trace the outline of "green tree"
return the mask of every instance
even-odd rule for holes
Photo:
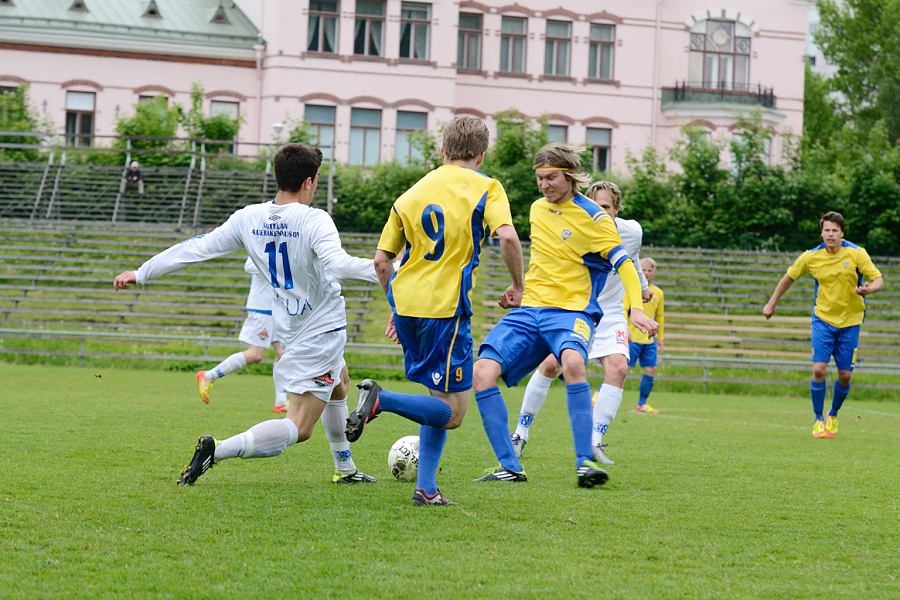
[[[195,82],[191,84],[191,107],[182,120],[182,124],[189,137],[200,140],[221,140],[229,143],[217,144],[206,143],[206,151],[210,153],[224,152],[229,150],[233,141],[237,135],[241,122],[241,118],[233,119],[223,114],[206,117],[203,111],[204,88],[201,83]]]
[[[127,148],[126,139],[130,139],[130,147],[140,155],[140,162],[146,165],[168,165],[181,164],[189,160],[189,156],[177,153],[175,138],[179,122],[183,117],[183,111],[180,105],[174,104],[169,106],[164,96],[160,95],[148,101],[137,102],[134,106],[134,115],[120,117],[116,124],[116,132],[119,137],[112,144],[114,148]]]
[[[37,133],[43,131],[49,131],[51,127],[48,121],[39,117],[36,110],[30,105],[27,84],[22,84],[15,89],[0,93],[0,131],[30,133]],[[35,148],[0,148],[0,159],[8,161],[34,162],[40,159],[40,151]],[[0,137],[0,144],[19,145],[38,145],[41,139],[29,136],[6,135]]]
[[[889,140],[894,146],[900,138],[900,25],[900,0],[819,0],[820,26],[815,38],[827,60],[839,69],[831,79],[831,86],[842,94],[842,106],[860,131],[866,132],[879,121],[884,121]]]

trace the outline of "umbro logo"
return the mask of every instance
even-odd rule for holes
[[[442,379],[442,374],[436,372],[432,374],[432,378],[433,382],[435,385],[439,384]]]
[[[276,221],[281,219],[281,216],[279,215],[272,215],[268,217],[268,220],[272,221]]]

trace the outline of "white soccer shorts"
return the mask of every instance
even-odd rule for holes
[[[328,402],[331,397],[334,387],[340,383],[340,373],[346,365],[343,355],[347,337],[346,330],[342,330],[319,334],[304,340],[299,340],[284,347],[284,354],[274,368],[274,378],[276,386],[287,391],[300,394],[309,392],[324,402]]]
[[[594,331],[589,352],[589,359],[597,359],[615,354],[620,354],[628,358],[630,353],[628,328],[623,311],[615,314],[604,314]]]
[[[269,348],[273,341],[278,341],[275,335],[274,321],[272,315],[269,315],[257,312],[248,311],[239,335],[239,340],[249,345],[265,348]]]

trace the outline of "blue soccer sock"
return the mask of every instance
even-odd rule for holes
[[[837,417],[838,412],[846,398],[850,390],[850,386],[849,384],[845,386],[838,381],[836,381],[834,385],[834,389],[832,405],[829,415],[833,417]]]
[[[591,401],[591,391],[590,384],[586,382],[566,384],[567,404],[573,435],[576,459],[575,464],[576,469],[587,460],[592,460],[592,454],[591,439],[593,423]]]
[[[441,429],[421,424],[419,431],[420,440],[416,488],[420,488],[429,496],[434,494],[438,491],[436,476],[442,452],[448,433],[446,429]]]
[[[810,384],[810,391],[813,409],[816,419],[823,420],[823,414],[826,391],[826,381],[817,382],[811,379]]]
[[[382,389],[378,394],[379,410],[400,415],[421,425],[427,425],[438,428],[443,428],[449,421],[452,415],[452,407],[440,399],[432,396],[421,394],[408,394],[393,392]]]
[[[648,398],[652,390],[655,377],[643,374],[640,381],[639,388],[639,401],[638,405],[641,406],[647,403]]]
[[[475,393],[476,403],[480,412],[484,428],[490,443],[501,466],[520,474],[523,470],[515,455],[508,424],[508,411],[498,387],[496,386]],[[588,392],[588,414],[590,418],[590,401]]]

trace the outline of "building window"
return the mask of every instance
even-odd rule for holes
[[[311,52],[333,53],[337,51],[337,30],[339,15],[339,7],[338,0],[311,0],[309,10],[307,50]]]
[[[210,104],[210,116],[214,117],[222,114],[232,120],[239,120],[239,103],[231,101],[221,101],[213,100]]]
[[[349,165],[375,166],[379,158],[381,115],[381,111],[376,109],[352,108],[351,115],[349,149]]]
[[[403,2],[401,6],[401,32],[399,57],[404,58],[427,60],[429,56],[430,18],[430,4]]]
[[[569,56],[571,40],[571,23],[566,21],[556,21],[548,20],[546,29],[545,58],[544,72],[546,75],[569,76]]]
[[[749,29],[742,24],[731,21],[709,20],[702,24],[703,31],[692,31],[690,39],[689,75],[689,86],[713,89],[744,91],[748,89],[751,40]]]
[[[168,97],[162,94],[158,94],[156,95],[139,95],[138,103],[149,102],[153,101],[157,98],[162,98],[161,102],[162,102],[163,106],[168,106]]]
[[[95,92],[84,92],[68,91],[66,98],[66,136],[67,144],[74,146],[91,146],[94,126],[95,98]]]
[[[403,165],[407,165],[415,161],[421,161],[423,157],[421,150],[412,143],[413,139],[412,133],[416,131],[425,131],[426,127],[426,113],[401,111],[398,111],[397,116],[395,159]]]
[[[613,65],[615,30],[614,25],[596,24],[591,24],[589,54],[589,70],[588,77],[596,79],[613,79]]]
[[[556,142],[567,143],[567,126],[563,125],[551,125],[546,126],[548,142]]]
[[[322,153],[324,161],[331,161],[333,153],[335,122],[335,107],[329,106],[312,105],[306,104],[304,119],[309,125],[309,129],[313,136],[312,144],[318,147]]]
[[[380,0],[356,0],[356,12],[354,46],[354,54],[369,56],[383,56],[383,38],[385,15],[385,2]]]
[[[611,130],[599,128],[587,128],[586,144],[591,150],[593,159],[592,162],[592,169],[596,171],[609,171],[609,163],[611,143]]]
[[[459,30],[457,56],[457,68],[480,70],[481,60],[482,15],[476,14],[461,13],[459,16]]]
[[[503,17],[501,25],[501,48],[500,71],[507,72],[524,73],[525,67],[526,33],[526,18]]]

